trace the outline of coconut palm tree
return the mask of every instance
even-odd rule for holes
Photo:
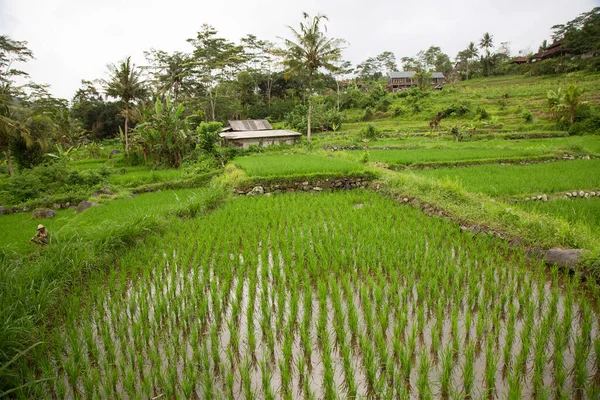
[[[484,68],[484,74],[485,76],[489,75],[490,65],[490,48],[494,48],[493,41],[493,36],[486,32],[481,39],[479,45],[480,49],[485,49],[486,54],[484,59],[482,55],[482,59]]]
[[[300,30],[298,31],[290,26],[287,27],[292,31],[293,39],[284,39],[285,47],[283,54],[284,58],[283,64],[286,68],[285,74],[289,77],[293,74],[300,73],[307,73],[307,87],[308,91],[307,140],[311,140],[312,89],[312,82],[313,74],[320,68],[333,72],[337,70],[335,63],[341,58],[342,45],[345,43],[342,39],[328,38],[325,36],[326,28],[322,21],[329,21],[325,15],[319,14],[313,17],[305,12],[303,13],[304,21],[300,23]]]
[[[490,53],[489,49],[494,47],[493,42],[493,36],[488,33],[490,32],[485,32],[480,42],[479,47],[486,50],[486,56],[489,57]]]
[[[467,79],[468,81],[469,73],[469,64],[470,60],[475,59],[478,55],[478,51],[476,46],[474,42],[470,42],[468,46],[465,51],[466,51],[467,63]]]
[[[136,69],[135,65],[130,62],[130,57],[128,57],[117,65],[113,64],[108,64],[109,74],[109,80],[102,80],[106,95],[112,97],[121,99],[124,104],[123,114],[125,118],[124,130],[125,144],[125,150],[128,155],[129,150],[128,135],[128,125],[130,113],[131,102],[135,100],[144,98],[147,92],[145,84],[142,79],[141,70]]]

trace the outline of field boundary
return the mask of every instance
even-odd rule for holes
[[[492,164],[505,165],[523,165],[536,164],[548,162],[567,161],[578,159],[585,159],[598,158],[594,155],[586,155],[582,156],[564,155],[561,156],[551,155],[549,156],[525,157],[491,158],[459,161],[445,161],[407,164],[383,163],[378,164],[382,166],[387,165],[387,168],[394,171],[431,169],[450,168],[461,168],[480,165],[488,165]]]

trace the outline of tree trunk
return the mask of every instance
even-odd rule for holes
[[[125,152],[127,156],[129,156],[129,152],[128,135],[128,118],[129,114],[128,109],[129,111],[128,103],[126,103],[125,112],[125,124],[124,128],[125,142]]]
[[[574,124],[575,112],[575,106],[571,106],[570,109],[570,125],[572,126]]]
[[[466,63],[467,65],[467,72],[466,76],[467,78],[466,80],[470,79],[469,78],[469,63],[468,59]]]
[[[337,88],[337,110],[339,113],[340,109],[340,84],[338,80],[336,80]]]
[[[7,161],[7,162],[9,169],[9,175],[12,176],[14,175],[14,171],[13,168],[10,153],[9,146],[7,143],[5,150]]]
[[[309,73],[309,85],[308,102],[307,129],[307,139],[310,143],[311,139],[311,125],[312,103],[312,73]]]
[[[267,100],[269,107],[271,103],[271,95],[272,87],[273,81],[272,83],[272,78],[269,76],[267,79]]]

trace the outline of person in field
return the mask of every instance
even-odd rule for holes
[[[37,229],[37,233],[29,240],[29,243],[36,243],[43,246],[47,245],[49,242],[49,233],[47,229],[41,224],[39,224]]]

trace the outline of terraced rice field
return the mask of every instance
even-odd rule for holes
[[[577,159],[579,160],[560,161],[526,165],[482,165],[465,168],[443,168],[435,170],[424,170],[407,172],[438,179],[448,179],[458,181],[467,191],[495,196],[524,196],[544,193],[549,194],[571,190],[600,190],[600,159]]]
[[[165,236],[136,249],[116,263],[103,285],[90,285],[89,301],[72,300],[65,325],[53,333],[49,354],[40,367],[46,377],[56,378],[46,383],[47,395],[62,398],[380,398],[486,397],[597,398],[600,393],[600,328],[598,314],[599,288],[591,283],[586,291],[577,279],[560,278],[559,273],[524,257],[523,249],[512,249],[498,238],[461,233],[456,225],[367,191],[354,191],[342,193],[302,194],[235,198],[207,216],[178,223]]]

